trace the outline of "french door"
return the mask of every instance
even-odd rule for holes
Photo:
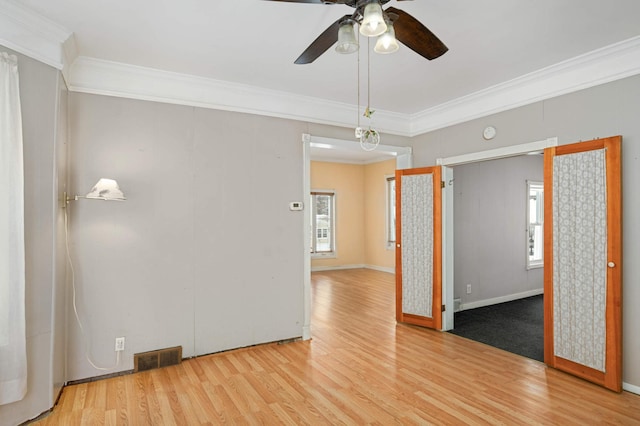
[[[544,308],[545,364],[596,383],[617,392],[621,391],[622,340],[621,293],[622,263],[621,230],[622,215],[621,204],[621,136],[612,137],[545,149],[544,166],[545,214]]]
[[[544,162],[545,213],[544,250],[544,346],[545,364],[619,392],[622,384],[622,281],[621,136],[596,140],[546,148]],[[441,167],[396,170],[396,321],[438,329],[442,328],[442,211]]]
[[[396,170],[396,321],[438,329],[442,329],[442,232],[441,201],[441,167],[436,167]]]

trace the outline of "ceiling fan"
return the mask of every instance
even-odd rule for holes
[[[379,37],[374,50],[379,53],[391,53],[398,49],[396,39],[426,59],[433,60],[444,54],[449,49],[432,32],[412,16],[401,10],[392,7],[382,10],[382,6],[391,0],[268,0],[273,1],[318,4],[342,4],[355,8],[354,14],[342,16],[332,24],[312,42],[302,54],[296,59],[295,64],[307,64],[312,62],[320,56],[334,44],[338,42],[336,50],[340,53],[352,53],[358,49],[358,43],[355,36],[354,27],[357,22],[360,27],[360,33],[369,37]]]

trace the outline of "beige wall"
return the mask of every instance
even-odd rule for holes
[[[387,201],[386,188],[386,176],[393,175],[396,167],[396,160],[393,159],[382,162],[370,164],[364,167],[365,183],[365,233],[364,237],[365,253],[365,263],[371,266],[391,271],[395,266],[395,249],[387,249],[387,242],[386,223],[387,219],[386,206]]]
[[[336,240],[337,254],[336,258],[312,259],[312,269],[326,269],[344,267],[371,267],[392,270],[394,265],[394,251],[386,249],[386,183],[385,176],[395,173],[395,158],[384,162],[365,165],[311,161],[311,189],[336,190]]]
[[[364,264],[365,259],[364,254],[364,168],[360,165],[312,161],[311,166],[311,189],[335,190],[336,194],[336,258],[312,259],[312,268],[320,268],[341,266],[360,265]]]

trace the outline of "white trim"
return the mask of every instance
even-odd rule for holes
[[[172,103],[264,115],[269,116],[344,127],[353,127],[353,118],[357,113],[357,107],[353,105],[234,83],[175,73],[85,57],[79,57],[73,64],[69,86],[72,91]],[[635,37],[582,55],[414,114],[403,114],[390,111],[376,110],[377,127],[381,132],[411,137],[463,122],[635,75],[640,73],[640,37]]]
[[[310,134],[310,146],[316,148],[328,149],[340,151],[358,152],[363,151],[359,143],[352,141],[325,137],[311,136]],[[413,150],[409,147],[405,147],[390,145],[381,145],[376,146],[375,152],[379,154],[382,160],[400,156],[406,154],[410,154]]]
[[[364,265],[364,268],[388,273],[395,275],[395,268],[393,267],[384,267],[375,265],[371,265],[367,264],[368,265]]]
[[[536,71],[442,104],[412,115],[410,119],[411,126],[409,133],[413,136],[421,134],[540,101],[639,74],[640,70],[640,35],[632,38],[589,52]]]
[[[454,328],[454,265],[454,236],[453,232],[454,216],[454,194],[453,182],[454,178],[453,169],[446,166],[442,166],[441,176],[445,185],[442,191],[442,198],[441,202],[442,232],[442,301],[446,308],[442,315],[442,330],[447,331]]]
[[[73,65],[70,82],[70,90],[88,93],[172,103],[256,114],[344,127],[353,127],[352,119],[357,113],[357,106],[234,83],[140,67],[80,56]],[[627,77],[640,73],[640,37],[635,37],[582,55],[414,114],[404,114],[380,110],[376,112],[377,127],[381,132],[411,137],[445,127]]]
[[[353,117],[358,114],[358,106],[246,85],[118,63],[87,57],[78,57],[72,32],[14,0],[0,0],[0,44],[63,71],[69,90],[80,92],[249,113],[344,127],[353,127]],[[377,128],[380,132],[411,137],[463,122],[635,75],[640,74],[640,35],[578,56],[505,82],[413,114],[404,114],[378,109],[376,115]]]
[[[542,289],[537,289],[509,295],[488,299],[473,302],[465,303],[460,305],[460,311],[462,311],[481,307],[488,306],[500,303],[508,302],[529,297],[539,295],[544,293],[544,289],[540,288]]]
[[[71,69],[70,76],[70,90],[79,92],[144,100],[255,114],[302,121],[346,127],[354,127],[353,119],[358,113],[357,106],[248,85],[143,67],[82,56],[77,58]],[[383,132],[408,136],[408,116],[388,111],[376,110],[376,123],[379,130]]]
[[[495,149],[477,152],[462,155],[436,159],[436,164],[447,166],[458,165],[482,161],[516,156],[542,150],[546,148],[558,146],[558,137],[553,137],[545,140],[522,144],[509,146]]]
[[[363,264],[352,264],[350,265],[324,266],[320,266],[312,267],[311,270],[313,272],[318,272],[338,270],[364,269],[369,269],[389,273],[395,275],[395,268],[391,267],[385,267],[373,265]]]
[[[15,1],[9,0],[0,0],[0,44],[22,54],[51,66],[59,70],[63,69],[65,59],[72,62],[76,57],[68,56],[70,52],[65,49],[63,45],[72,36],[72,32]]]
[[[505,147],[496,149],[437,159],[436,164],[443,166],[443,171],[447,171],[445,178],[448,187],[453,183],[454,175],[452,169],[445,166],[450,166],[526,154],[539,151],[544,148],[558,146],[558,137],[553,137],[545,140]],[[454,244],[453,237],[454,231],[453,208],[453,196],[446,196],[446,190],[443,199],[443,284],[443,295],[447,304],[453,302],[454,280],[453,262],[454,252]],[[446,323],[443,323],[443,327],[454,327],[454,319],[448,316]],[[460,305],[461,310],[470,308],[473,304]],[[493,303],[502,303],[498,301]]]
[[[353,264],[352,265],[348,265],[326,266],[316,266],[311,268],[311,271],[314,272],[330,271],[335,270],[341,270],[358,269],[362,269],[366,268],[366,265],[362,264]]]
[[[303,319],[302,336],[303,340],[311,340],[311,332],[310,328],[312,303],[311,298],[311,261],[309,248],[311,243],[309,230],[311,226],[310,219],[310,215],[306,208],[303,212],[303,240],[302,242],[303,258]],[[308,203],[310,191],[310,136],[303,133],[301,141],[303,145],[302,170],[302,189],[301,200],[305,200],[302,205],[309,208]]]
[[[640,386],[633,385],[625,382],[623,382],[622,388],[626,391],[639,395],[640,395]]]

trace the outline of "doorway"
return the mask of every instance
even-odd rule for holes
[[[443,300],[445,305],[452,308],[456,305],[454,301],[455,285],[454,279],[455,271],[454,267],[455,251],[454,227],[455,225],[454,204],[456,185],[454,171],[455,167],[470,164],[479,164],[486,161],[503,159],[541,152],[546,148],[557,146],[558,142],[557,138],[550,138],[544,140],[501,148],[462,155],[438,159],[437,164],[442,166],[442,172],[444,187],[442,199],[443,233],[443,259],[442,274]],[[443,313],[443,331],[448,331],[454,329],[454,309],[446,309]],[[525,251],[519,251],[524,259]],[[466,287],[468,283],[464,283],[464,291],[466,295]],[[496,299],[493,303],[500,303]],[[471,290],[473,295],[473,283]],[[484,297],[485,300],[492,297]],[[522,218],[523,223],[526,218]]]
[[[323,161],[332,161],[356,160],[373,162],[396,158],[396,168],[410,168],[412,163],[411,154],[411,148],[387,145],[379,145],[374,151],[368,152],[364,151],[357,142],[353,141],[313,136],[308,134],[302,134],[303,152],[303,199],[307,200],[311,191],[311,162],[312,156],[317,159],[320,155]],[[303,340],[311,339],[310,325],[311,309],[311,254],[309,250],[305,250],[303,270],[304,276],[303,290],[304,298],[304,311]],[[310,214],[305,214],[303,222],[304,247],[311,247],[311,235],[309,231],[311,224]]]
[[[540,361],[544,359],[543,344],[544,334],[542,297],[544,285],[542,255],[543,157],[539,152],[454,166],[454,245],[454,299],[457,310],[454,314],[455,326],[452,333]]]

